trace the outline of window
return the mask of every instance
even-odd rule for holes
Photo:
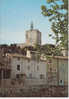
[[[28,64],[28,70],[30,70],[30,66]]]
[[[3,78],[6,79],[10,78],[11,73],[10,70],[3,70]]]
[[[0,79],[2,79],[2,70],[0,70]]]
[[[52,61],[53,60],[49,59],[49,63],[52,63]]]
[[[30,62],[30,59],[28,59],[28,62]]]
[[[42,74],[40,74],[40,79],[44,79],[44,75]]]
[[[19,74],[16,74],[16,78],[19,78],[20,77]]]
[[[52,71],[52,68],[50,66],[50,71]]]
[[[17,70],[20,71],[20,65],[17,65]]]
[[[54,69],[55,72],[57,72],[57,69]]]
[[[60,80],[60,83],[62,83],[62,80]]]
[[[20,57],[17,58],[19,62],[20,58]]]
[[[29,77],[32,78],[32,74],[30,72]]]

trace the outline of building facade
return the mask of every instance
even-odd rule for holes
[[[11,78],[19,78],[21,76],[25,76],[28,80],[28,78],[31,79],[46,79],[46,72],[47,74],[46,69],[47,71],[46,66],[46,61],[40,60],[36,60],[26,57],[21,56],[23,55],[10,55],[12,56],[11,59]]]
[[[68,85],[68,57],[58,56],[51,57],[53,56],[49,57],[47,64],[47,84],[52,85]]]
[[[33,46],[34,47],[36,45],[41,45],[41,32],[37,29],[33,29],[33,24],[32,22],[30,29],[26,31],[26,35],[25,36],[26,40],[25,43],[15,44],[21,48],[23,48],[27,46]]]
[[[30,30],[26,31],[26,44],[31,46],[40,45],[41,45],[41,32],[39,30],[35,29],[33,29],[33,23],[31,23]]]
[[[26,31],[26,44],[29,45],[33,45],[31,46],[37,45],[41,45],[41,32],[39,30],[33,29],[34,30],[30,30]]]
[[[2,80],[5,79],[10,79],[11,77],[11,64],[10,66],[11,61],[10,58],[5,55],[0,51],[0,88],[2,83],[3,83]]]

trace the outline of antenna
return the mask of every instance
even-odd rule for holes
[[[31,30],[33,30],[33,23],[32,21],[30,26]]]

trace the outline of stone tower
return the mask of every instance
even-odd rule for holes
[[[33,46],[37,45],[41,45],[41,32],[38,30],[33,28],[33,23],[31,23],[30,28],[30,30],[26,31],[26,44],[29,45]]]

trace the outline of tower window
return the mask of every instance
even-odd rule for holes
[[[17,65],[17,70],[20,71],[20,65]]]
[[[28,34],[26,34],[26,38],[28,39]]]

